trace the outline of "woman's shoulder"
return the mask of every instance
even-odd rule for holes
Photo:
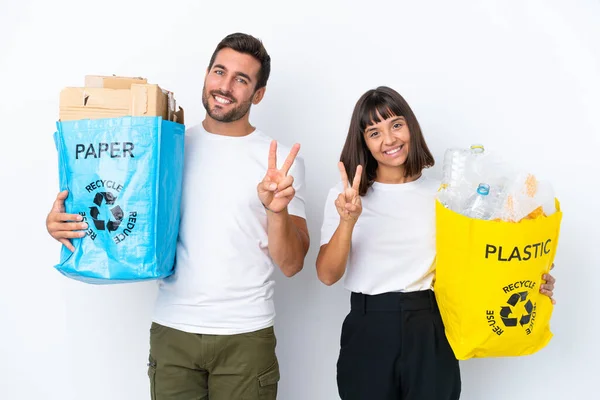
[[[426,175],[423,175],[420,179],[422,182],[422,187],[426,190],[432,190],[436,192],[438,191],[441,186],[442,182],[440,179]]]

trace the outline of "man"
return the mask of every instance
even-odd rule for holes
[[[273,289],[272,272],[276,264],[288,278],[300,271],[309,246],[309,238],[304,209],[304,167],[302,159],[296,159],[300,146],[295,144],[279,168],[277,162],[289,151],[277,152],[277,144],[249,123],[250,106],[259,104],[264,95],[270,71],[270,58],[260,41],[249,35],[237,33],[224,38],[213,53],[205,78],[202,99],[207,114],[202,124],[187,130],[186,140],[181,219],[174,275],[161,281],[150,336],[149,375],[153,400],[176,399],[247,400],[276,398],[279,369],[275,352]],[[83,237],[85,226],[76,215],[64,214],[64,201],[69,193],[60,192],[47,219],[47,229],[53,237],[71,249],[70,238]]]

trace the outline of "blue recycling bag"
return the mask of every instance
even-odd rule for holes
[[[173,273],[177,237],[179,228],[184,152],[184,126],[158,117],[123,117],[93,120],[59,121],[54,138],[58,154],[60,187],[70,191],[65,203],[66,213],[81,214],[88,225],[86,237],[72,239],[75,253],[62,246],[60,262],[55,268],[68,277],[88,283],[121,283],[163,278]]]

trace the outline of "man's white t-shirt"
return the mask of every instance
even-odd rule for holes
[[[185,155],[180,230],[178,239],[174,274],[159,282],[159,291],[153,321],[162,325],[191,333],[224,335],[250,332],[273,326],[275,314],[273,301],[274,283],[272,276],[275,266],[268,252],[267,218],[266,212],[257,195],[257,185],[265,176],[268,166],[269,147],[272,139],[257,130],[244,137],[231,137],[209,133],[200,124],[186,131]],[[304,166],[303,159],[298,156],[289,172],[294,178],[295,197],[288,206],[288,213],[305,219]],[[277,163],[280,168],[291,149],[278,144]]]
[[[440,183],[421,175],[416,181],[400,184],[384,184],[376,182],[361,199],[363,210],[354,228],[345,277],[345,287],[351,291],[371,295],[389,292],[407,292],[431,289],[432,285],[436,252],[435,235],[435,197]],[[335,206],[334,201],[342,191],[342,182],[329,191],[325,207],[320,244],[327,244],[331,239],[339,224],[340,218]]]

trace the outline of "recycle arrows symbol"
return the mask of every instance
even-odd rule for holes
[[[525,300],[527,297],[528,292],[522,292],[518,293],[513,293],[507,302],[509,304],[514,307],[515,306],[516,306],[519,301],[525,301]]]
[[[527,314],[521,316],[520,323],[522,327],[530,322],[533,309],[533,305],[531,301],[529,299],[525,305],[525,309],[527,313]]]
[[[114,205],[117,198],[111,192],[100,192],[95,194],[94,203],[97,206],[90,207],[90,214],[97,229],[102,230],[106,229],[110,232],[117,230],[124,216],[124,213],[119,204],[109,209],[115,220],[111,221],[98,220],[100,213],[99,207],[101,206],[103,201],[109,206]]]
[[[501,309],[500,314],[503,322],[507,327],[511,326],[516,326],[517,324],[517,318],[508,318],[512,312],[509,306],[502,306]]]

